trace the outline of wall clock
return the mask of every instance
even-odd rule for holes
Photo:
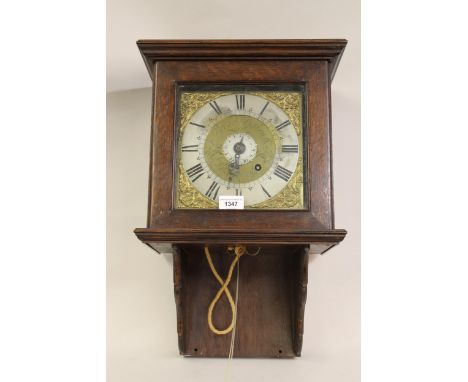
[[[177,329],[180,353],[186,356],[211,357],[292,357],[301,355],[309,253],[324,253],[344,239],[347,231],[334,228],[331,156],[330,85],[346,44],[346,40],[142,40],[137,43],[153,82],[153,102],[147,227],[134,230],[137,238],[159,252],[173,252],[174,288],[177,311]]]

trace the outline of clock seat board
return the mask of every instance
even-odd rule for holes
[[[227,290],[235,297],[237,268],[239,273],[236,332],[233,350],[233,357],[300,357],[304,328],[304,313],[307,291],[308,253],[324,253],[345,239],[346,230],[334,228],[331,135],[331,83],[346,45],[346,40],[141,40],[137,43],[153,83],[150,166],[147,227],[135,229],[136,237],[156,251],[173,254],[174,288],[177,311],[177,332],[180,354],[194,357],[228,357],[230,350],[232,331],[223,334],[215,333],[208,319],[211,304],[221,287],[213,272],[213,266],[223,281],[231,270],[235,270]],[[224,291],[210,313],[215,328],[227,328],[232,319],[232,309]],[[244,197],[245,210],[218,210],[219,195]],[[231,248],[242,248],[259,253],[254,256],[243,255],[236,266]],[[206,245],[211,253],[211,265],[205,252]]]

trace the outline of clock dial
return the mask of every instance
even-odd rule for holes
[[[295,189],[290,192],[300,192],[302,202],[302,145],[301,126],[295,126],[287,112],[276,103],[268,99],[267,93],[221,93],[197,107],[182,127],[178,145],[179,171],[189,179],[192,195],[195,190],[203,197],[216,203],[220,195],[243,195],[245,208],[270,208],[264,204],[284,192],[294,176]],[[300,171],[300,180],[295,177]],[[287,194],[281,196],[287,199]]]

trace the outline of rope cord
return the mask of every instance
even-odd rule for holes
[[[208,310],[208,324],[211,331],[218,335],[224,335],[230,333],[233,329],[236,322],[237,290],[238,292],[238,284],[236,288],[236,301],[234,301],[228,287],[231,280],[233,271],[241,256],[247,253],[246,247],[241,245],[236,245],[234,248],[235,257],[231,264],[226,280],[224,281],[215,269],[208,246],[205,244],[205,253],[208,263],[213,274],[221,286],[211,303]],[[212,317],[214,308],[223,293],[225,293],[231,307],[232,317],[230,325],[224,329],[219,329],[215,327],[212,321]]]
[[[238,305],[239,285],[240,264],[240,259],[239,259],[237,267],[237,276],[236,285],[235,300],[235,304],[236,310],[234,316],[234,323],[231,338],[229,357],[232,360],[234,353],[234,349],[236,333],[237,321],[237,309]]]

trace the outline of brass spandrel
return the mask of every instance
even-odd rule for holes
[[[302,132],[302,94],[298,92],[252,92],[248,94],[250,94],[259,96],[269,101],[274,103],[285,112],[288,116],[298,136],[301,136]]]
[[[179,136],[183,136],[183,131],[195,112],[209,102],[217,98],[222,96],[232,94],[225,92],[183,92],[180,97],[179,109],[180,111],[180,125]]]
[[[182,166],[179,164],[178,178],[177,207],[180,208],[211,209],[217,208],[217,204],[213,201],[202,194],[196,189],[194,188],[184,170]]]
[[[284,189],[270,199],[258,204],[252,205],[248,208],[263,209],[303,209],[304,205],[303,188],[303,167],[302,163],[299,163],[294,174]]]

